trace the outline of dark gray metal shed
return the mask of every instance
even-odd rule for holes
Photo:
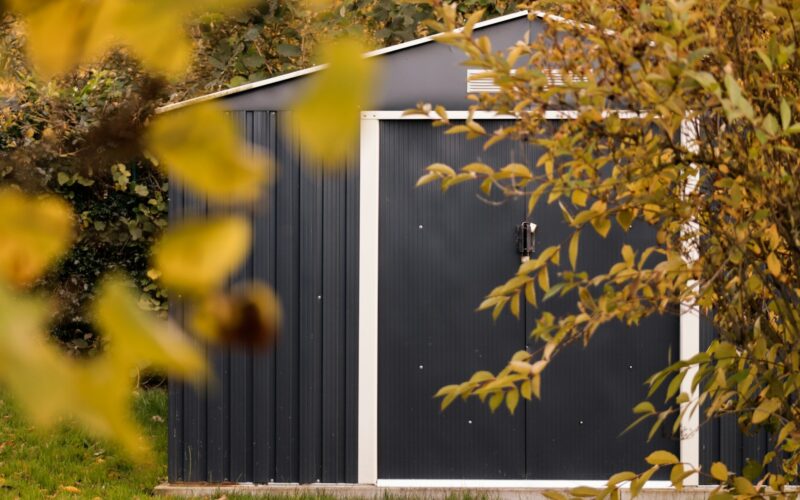
[[[360,145],[349,155],[347,171],[333,172],[313,168],[297,138],[286,125],[290,105],[316,67],[166,107],[164,111],[218,98],[239,121],[250,143],[265,147],[280,168],[267,196],[247,209],[256,233],[251,257],[231,283],[254,278],[272,283],[284,304],[284,324],[276,351],[261,355],[241,349],[205,348],[219,384],[198,390],[179,382],[170,382],[169,482],[356,483],[403,486],[432,485],[562,486],[603,480],[618,470],[639,469],[648,449],[671,449],[685,461],[741,460],[766,446],[764,440],[723,439],[736,433],[729,422],[701,434],[687,433],[679,439],[660,434],[647,444],[644,429],[618,436],[632,420],[628,410],[645,396],[643,379],[676,356],[699,350],[701,324],[696,316],[650,318],[637,328],[611,327],[585,350],[573,349],[550,367],[543,387],[544,401],[526,404],[512,416],[470,401],[441,413],[431,396],[440,386],[464,379],[476,369],[501,369],[511,352],[527,347],[534,311],[525,311],[520,322],[505,317],[496,322],[472,312],[485,293],[517,269],[513,228],[526,218],[525,206],[513,202],[495,208],[479,201],[468,186],[442,194],[430,186],[414,190],[414,183],[428,164],[439,161],[460,165],[479,159],[498,166],[511,161],[535,162],[539,152],[531,146],[504,146],[482,152],[480,145],[432,128],[426,120],[401,117],[401,111],[423,100],[446,105],[454,118],[466,118],[467,70],[458,51],[425,38],[374,52],[383,78],[374,111],[363,111]],[[590,272],[605,271],[617,258],[622,242],[643,246],[655,237],[649,227],[639,226],[627,234],[613,233],[605,240],[585,238],[581,264]],[[542,30],[541,14],[521,12],[479,24],[475,29],[501,49]],[[173,181],[170,198],[170,221],[220,210]],[[565,234],[558,211],[543,204],[535,214],[540,245],[555,243]],[[545,303],[556,314],[573,305],[568,300]],[[488,129],[503,125],[495,116],[477,115]],[[183,323],[181,304],[171,307],[172,317]],[[553,113],[554,125],[570,115]]]

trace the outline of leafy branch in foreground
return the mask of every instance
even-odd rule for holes
[[[457,398],[478,397],[494,409],[504,403],[513,412],[521,396],[536,396],[546,367],[567,344],[590,342],[600,326],[615,320],[632,326],[648,316],[686,311],[703,315],[712,323],[719,337],[704,352],[660,370],[648,380],[651,399],[658,389],[665,391],[667,408],[659,412],[649,400],[634,407],[638,422],[653,419],[651,434],[675,414],[674,433],[693,433],[688,417],[700,413],[704,422],[732,413],[745,434],[765,429],[776,438],[759,462],[729,476],[723,464],[715,464],[709,473],[721,486],[714,496],[795,495],[785,486],[798,480],[799,415],[794,404],[800,392],[800,188],[800,62],[797,55],[800,8],[792,2],[599,1],[577,0],[535,2],[533,16],[545,23],[543,33],[499,52],[487,38],[472,36],[478,13],[459,31],[453,6],[437,1],[430,2],[443,22],[430,24],[434,30],[448,31],[437,40],[464,51],[468,66],[485,70],[472,78],[492,78],[500,91],[475,96],[466,121],[452,121],[443,107],[423,104],[408,112],[429,115],[449,133],[484,140],[486,148],[508,141],[526,142],[542,150],[535,164],[430,166],[418,184],[438,183],[444,191],[459,183],[476,183],[483,198],[525,197],[531,214],[542,204],[558,204],[571,238],[541,251],[538,257],[522,264],[510,279],[490,292],[479,308],[498,316],[506,307],[517,316],[524,301],[536,308],[555,295],[575,298],[577,312],[559,317],[542,311],[531,334],[542,346],[536,353],[517,352],[500,373],[478,372],[468,381],[443,388],[438,393],[444,408]],[[656,243],[646,248],[620,247],[620,260],[602,274],[591,276],[581,270],[578,252],[580,235],[589,230],[604,238],[615,226],[625,232],[638,223],[653,227]],[[618,495],[617,483],[629,480],[632,494],[655,470],[640,474],[622,473],[603,490],[575,489],[571,495],[601,498]],[[489,134],[474,118],[479,109],[515,118],[511,124]],[[673,484],[679,487],[685,474],[700,470],[671,458]],[[669,464],[651,456],[653,468]]]
[[[250,3],[246,0],[231,2],[180,0],[168,3],[156,1],[13,0],[0,4],[0,13],[12,28],[4,32],[3,45],[25,48],[27,57],[0,59],[0,68],[26,82],[0,83],[3,93],[43,87],[26,83],[48,80],[54,93],[75,72],[102,78],[103,70],[85,69],[117,57],[133,68],[125,74],[134,75],[115,91],[132,98],[123,106],[110,106],[111,111],[83,135],[71,134],[70,126],[53,127],[34,115],[24,130],[0,137],[9,147],[0,154],[0,379],[39,427],[49,427],[69,416],[97,435],[118,440],[132,457],[142,459],[148,451],[130,414],[134,371],[149,367],[205,384],[205,357],[196,340],[183,333],[178,326],[140,307],[140,298],[123,265],[93,270],[98,284],[86,308],[91,325],[102,334],[103,351],[88,359],[74,359],[47,341],[50,319],[70,309],[55,298],[64,286],[44,286],[50,273],[85,235],[88,224],[100,236],[107,227],[77,209],[84,205],[51,186],[93,186],[95,174],[112,190],[129,190],[157,207],[154,220],[167,209],[165,197],[151,194],[146,184],[131,181],[129,165],[144,161],[161,171],[152,176],[159,183],[169,174],[197,196],[209,200],[213,214],[222,205],[225,215],[190,219],[164,230],[151,252],[147,277],[184,301],[188,326],[202,341],[235,343],[264,348],[271,347],[280,324],[280,304],[272,289],[262,283],[249,283],[234,293],[226,292],[227,278],[245,262],[253,235],[247,205],[260,198],[273,175],[267,157],[245,141],[221,104],[203,103],[165,114],[155,110],[166,83],[183,77],[191,64],[192,45],[181,26],[196,15],[215,10],[230,10]],[[367,101],[372,79],[371,62],[362,58],[363,45],[346,37],[329,46],[325,56],[330,65],[310,94],[318,110],[305,110],[302,134],[315,138],[309,151],[327,159],[326,168],[337,164],[337,151],[357,137],[357,130],[338,128],[339,114],[354,114]],[[355,71],[362,76],[361,86],[344,95],[335,94]],[[97,88],[88,84],[80,91],[90,94]],[[85,99],[86,108],[96,104],[91,95]],[[70,280],[63,265],[58,276]],[[151,238],[163,228],[150,227]]]

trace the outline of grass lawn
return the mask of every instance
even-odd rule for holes
[[[150,497],[154,487],[166,478],[167,422],[167,396],[164,390],[142,391],[136,399],[135,413],[155,451],[152,462],[143,464],[134,464],[125,459],[113,444],[93,439],[73,427],[63,426],[47,433],[36,431],[26,422],[8,399],[0,396],[0,498],[75,498],[130,499]]]
[[[0,395],[0,499],[80,498],[105,500],[151,498],[153,487],[166,480],[167,432],[167,395],[165,390],[140,391],[135,401],[135,414],[154,450],[154,457],[150,463],[134,464],[126,460],[114,444],[93,439],[74,427],[64,426],[47,433],[36,431],[22,417],[9,399]],[[304,494],[291,498],[272,495],[258,497],[288,500],[335,500],[333,496],[324,494],[314,495]],[[449,500],[469,500],[486,499],[482,496],[455,494],[450,496]],[[227,495],[226,500],[242,500],[255,498],[251,496]],[[400,498],[387,495],[378,500],[391,500]]]

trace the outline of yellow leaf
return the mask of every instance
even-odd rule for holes
[[[531,384],[530,380],[524,380],[520,385],[520,389],[519,389],[522,397],[527,400],[531,400]]]
[[[47,340],[45,324],[47,320],[48,312],[43,302],[14,294],[0,284],[0,379],[5,387],[12,393],[30,417],[39,425],[52,424],[68,401],[69,397],[59,384],[71,382],[71,376],[64,361],[54,347]]]
[[[519,318],[520,312],[520,293],[516,293],[510,300],[510,304],[509,305],[511,313],[513,314],[515,318]]]
[[[673,454],[665,450],[658,450],[653,452],[645,458],[646,462],[652,465],[670,465],[678,463],[679,459]]]
[[[710,469],[710,473],[713,478],[719,481],[726,481],[728,477],[728,470],[725,464],[721,462],[714,462]]]
[[[599,216],[591,219],[591,223],[595,230],[601,237],[605,238],[611,228],[611,223],[609,219],[605,216]]]
[[[2,189],[0,193],[0,278],[16,286],[26,285],[39,277],[45,270],[51,264],[67,250],[73,238],[72,227],[72,214],[68,204],[61,199],[53,197],[41,198],[33,197],[11,189]]]
[[[537,278],[538,283],[543,292],[547,292],[550,288],[548,267],[543,267],[539,272]]]
[[[569,259],[571,267],[574,271],[576,269],[578,253],[579,245],[580,232],[575,232],[570,239],[568,251],[569,255]]]
[[[60,487],[63,491],[67,492],[72,493],[80,493],[81,491],[80,489],[74,486],[62,486]]]
[[[351,151],[356,144],[360,130],[360,121],[359,110],[368,109],[375,83],[375,73],[373,61],[362,56],[366,49],[361,41],[351,38],[347,38],[336,42],[319,44],[322,48],[321,60],[328,64],[327,68],[314,76],[305,95],[301,96],[293,111],[293,123],[302,135],[303,144],[308,152],[329,168],[342,166],[346,154]]]
[[[579,486],[569,490],[570,494],[576,497],[595,497],[599,494],[601,490],[595,488],[584,486]]]
[[[87,4],[82,0],[55,0],[47,2],[32,2],[28,0],[12,0],[11,7],[26,18],[28,51],[33,62],[45,78],[67,71],[80,64],[95,61],[113,46],[124,45],[145,64],[147,69],[172,76],[176,76],[185,71],[191,62],[192,50],[191,42],[183,31],[183,27],[189,15],[210,6],[227,8],[242,5],[244,1],[222,2],[208,0],[190,1],[176,0],[169,2],[154,0],[123,1],[117,0],[100,0]]]
[[[637,476],[637,474],[633,472],[629,471],[623,471],[625,472],[620,472],[613,475],[608,479],[607,484],[609,486],[615,486],[622,482],[629,481]]]
[[[519,402],[520,395],[517,389],[512,389],[507,393],[506,400],[506,405],[510,413],[513,414]]]
[[[159,115],[154,119],[146,133],[146,146],[176,178],[194,190],[206,194],[214,201],[228,201],[232,199],[251,200],[259,196],[270,165],[265,156],[256,152],[249,154],[234,124],[219,105],[214,103],[205,103]]]
[[[525,295],[527,302],[534,306],[537,306],[537,302],[535,289],[534,285],[532,281],[525,284]]]
[[[501,172],[507,173],[514,176],[526,179],[532,178],[532,175],[530,171],[525,165],[518,163],[511,163],[500,169]]]
[[[94,322],[108,339],[106,354],[119,368],[126,367],[130,369],[142,366],[153,365],[184,377],[196,375],[204,371],[204,362],[201,354],[177,326],[149,315],[139,307],[136,298],[132,292],[135,288],[131,284],[117,277],[106,279],[101,286],[92,309]]]
[[[582,207],[586,206],[588,198],[588,194],[584,191],[577,190],[573,191],[570,199],[574,205]]]
[[[743,495],[756,495],[756,490],[752,483],[746,478],[741,476],[736,476],[733,480],[735,488],[737,492]]]
[[[419,187],[429,183],[437,180],[442,178],[440,176],[434,173],[429,173],[420,177],[416,183],[415,187]]]
[[[633,249],[630,245],[625,244],[622,248],[621,252],[624,262],[630,266],[633,266],[635,257]]]
[[[509,362],[509,368],[513,371],[520,374],[528,375],[530,374],[531,366],[529,363],[522,361],[518,361],[514,360]]]
[[[769,271],[772,275],[776,277],[780,276],[781,272],[781,263],[773,251],[767,257],[766,261]]]
[[[771,398],[763,401],[755,410],[752,417],[752,423],[757,424],[761,423],[768,419],[771,415],[781,407],[781,401],[776,398]]]
[[[45,324],[51,313],[44,307],[44,303],[14,295],[0,287],[0,380],[35,423],[45,428],[62,422],[64,417],[71,417],[95,436],[113,439],[124,447],[131,457],[139,459],[144,458],[148,450],[130,413],[132,386],[129,367],[119,365],[104,354],[87,362],[76,362],[66,357],[49,341]]]
[[[536,375],[531,378],[531,392],[537,399],[541,399],[541,375]]]
[[[489,401],[489,406],[491,411],[493,412],[499,407],[502,402],[504,398],[504,391],[496,391],[492,396]]]
[[[162,274],[162,281],[166,287],[187,293],[204,294],[219,286],[230,273],[239,267],[249,252],[251,237],[251,230],[247,220],[235,217],[229,217],[198,221],[190,221],[167,232],[153,248],[153,264]]]

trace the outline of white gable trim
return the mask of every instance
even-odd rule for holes
[[[160,107],[156,112],[161,113],[182,108],[191,105],[272,85],[302,77],[323,70],[328,66],[323,64],[258,81],[227,89]],[[434,41],[442,34],[435,34],[376,50],[365,53],[364,58],[376,57],[396,52]],[[564,20],[557,16],[552,16],[539,11],[531,12],[524,10],[476,23],[473,29],[479,29],[494,25],[503,23],[527,16],[530,14],[539,18],[548,17],[554,20]],[[460,27],[457,31],[462,31]]]

